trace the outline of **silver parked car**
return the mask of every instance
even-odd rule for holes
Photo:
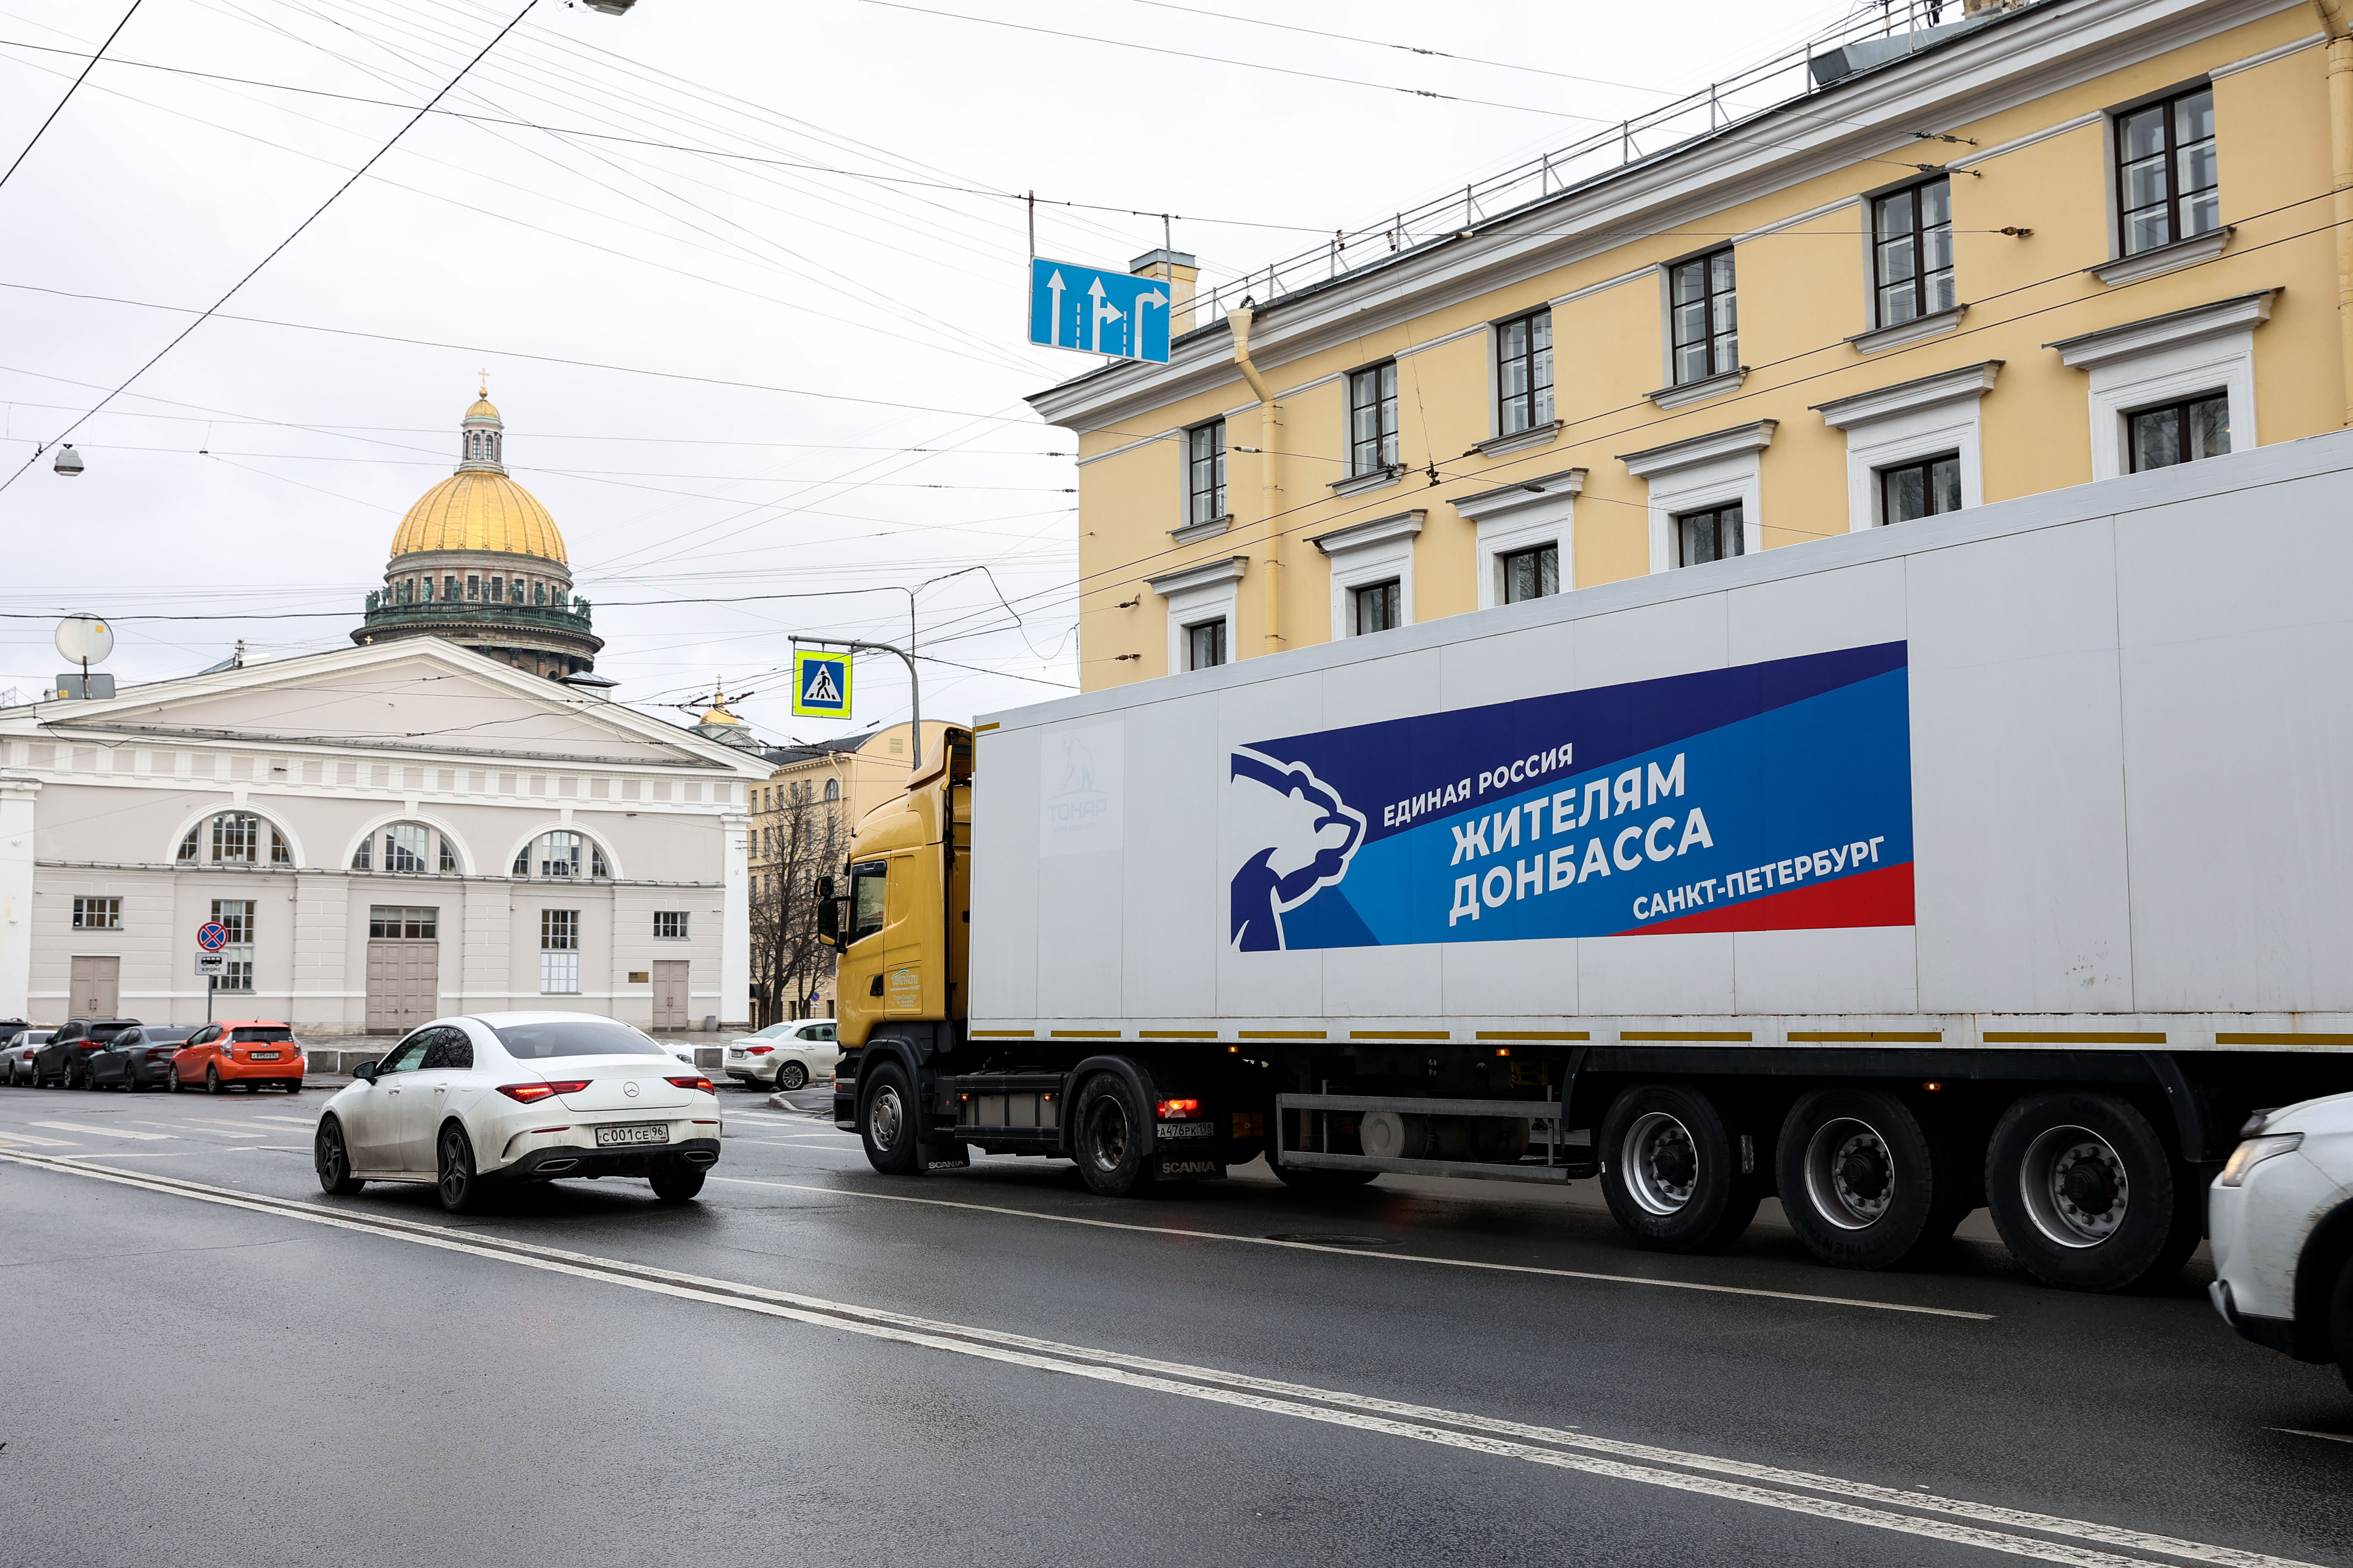
[[[836,1023],[831,1019],[785,1021],[731,1041],[725,1048],[724,1069],[729,1077],[749,1087],[770,1087],[784,1090],[798,1089],[814,1081],[830,1081],[841,1054],[836,1041]]]
[[[30,1086],[34,1082],[31,1057],[35,1049],[49,1041],[55,1031],[40,1028],[22,1028],[12,1031],[0,1039],[0,1081],[11,1086]]]

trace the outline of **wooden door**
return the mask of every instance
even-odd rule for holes
[[[438,940],[427,939],[377,939],[368,942],[365,1028],[368,1033],[402,1034],[431,1019],[438,1012]]]
[[[120,956],[114,955],[74,955],[71,959],[69,1016],[78,1018],[111,1018],[118,1016]]]
[[[653,1026],[658,1029],[683,1029],[689,1026],[690,998],[688,990],[689,961],[656,961],[652,967],[653,1004]]]

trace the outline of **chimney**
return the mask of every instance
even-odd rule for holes
[[[1192,303],[1198,274],[1198,258],[1192,255],[1158,247],[1134,259],[1131,264],[1131,275],[1162,279],[1168,287],[1170,335],[1172,340],[1192,330],[1195,324]]]

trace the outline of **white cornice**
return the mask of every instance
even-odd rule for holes
[[[2302,4],[2304,0],[2047,0],[1906,61],[1862,71],[1828,89],[1744,121],[1656,159],[1635,163],[1472,229],[1468,238],[1437,242],[1261,309],[1252,330],[1252,357],[1263,371],[1619,248],[1640,237],[1917,144],[1912,132],[1923,123],[1969,123]],[[1029,401],[1047,422],[1083,430],[1122,421],[1240,379],[1230,362],[1230,333],[1215,325],[1178,343],[1169,365],[1120,364],[1035,395]],[[1597,286],[1631,280],[1647,268]]]
[[[1393,465],[1361,474],[1346,476],[1340,479],[1329,482],[1329,487],[1338,498],[1350,498],[1397,484],[1404,472],[1401,467]]]
[[[1981,398],[1992,389],[2004,361],[1995,360],[1836,399],[1812,407],[1830,426],[1844,429],[1943,403]]]
[[[2084,269],[2105,286],[2119,287],[2221,257],[2236,229],[2231,225],[2201,235],[2107,261],[2096,267]]]
[[[1766,419],[1618,457],[1634,478],[1648,479],[1716,458],[1770,447],[1778,420]]]
[[[1145,579],[1145,584],[1155,594],[1165,597],[1189,590],[1241,579],[1246,574],[1249,557],[1241,555],[1219,559]]]
[[[1222,516],[1168,531],[1172,541],[1176,544],[1181,545],[1220,535],[1229,531],[1233,519],[1229,513]]]
[[[2253,329],[2267,321],[2280,289],[2273,288],[2042,344],[2059,353],[2063,363],[2072,368],[2091,369],[2115,361]]]
[[[1849,337],[1844,341],[1861,353],[1872,353],[1911,344],[1957,331],[1969,306],[1964,303],[1945,310],[1871,330]]]
[[[1471,450],[1485,457],[1500,457],[1535,448],[1554,442],[1566,426],[1566,420],[1556,419],[1520,431],[1491,437],[1474,444]]]
[[[1564,496],[1572,497],[1581,494],[1588,470],[1580,467],[1535,477],[1514,484],[1451,500],[1451,503],[1462,518],[1476,522],[1526,508],[1548,504]]]
[[[1749,367],[1738,366],[1734,369],[1701,380],[1656,390],[1647,395],[1650,401],[1662,410],[1672,410],[1737,391],[1749,373]]]
[[[1425,510],[1416,509],[1388,517],[1372,520],[1312,537],[1308,541],[1327,556],[1414,536],[1422,531],[1427,513]]]

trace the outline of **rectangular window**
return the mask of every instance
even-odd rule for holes
[[[881,930],[886,922],[887,862],[873,861],[853,865],[850,868],[850,927],[846,939],[851,943]]]
[[[1721,507],[1680,515],[1675,519],[1680,554],[1679,565],[1690,566],[1744,554],[1742,504],[1736,502]]]
[[[1880,522],[1893,524],[1959,510],[1962,506],[1958,458],[1957,454],[1948,454],[1878,471],[1881,498]]]
[[[1676,265],[1672,270],[1670,285],[1673,381],[1678,386],[1736,370],[1738,363],[1734,251],[1728,247],[1706,256]]]
[[[656,911],[653,916],[653,934],[655,938],[664,940],[686,940],[689,935],[689,911]]]
[[[1362,635],[1393,628],[1399,625],[1401,611],[1401,580],[1392,579],[1386,582],[1357,587],[1350,591],[1355,618],[1355,635]]]
[[[1226,422],[1219,420],[1190,428],[1186,435],[1187,460],[1188,524],[1207,523],[1227,515],[1226,452]]]
[[[469,574],[466,579],[465,597],[469,600],[478,600],[481,597],[480,580],[478,575]]]
[[[438,937],[438,908],[386,906],[372,906],[370,911],[370,936],[374,938],[395,939],[434,939]]]
[[[72,928],[79,931],[117,931],[121,930],[120,897],[96,898],[77,897],[73,900]]]
[[[2211,232],[2219,227],[2219,180],[2212,89],[2203,87],[2119,116],[2115,129],[2119,227],[2124,254],[2130,255]]]
[[[1873,203],[1874,276],[1878,327],[1885,327],[1952,310],[1957,303],[1954,279],[1949,179],[1938,179],[1879,198]]]
[[[1398,436],[1397,366],[1394,361],[1351,374],[1348,378],[1349,399],[1351,476],[1366,475],[1398,466]]]
[[[1504,604],[1512,604],[1558,594],[1558,552],[1556,544],[1546,544],[1505,554],[1501,558]]]
[[[220,950],[227,963],[223,973],[210,978],[211,990],[250,993],[254,988],[254,937],[256,901],[248,900],[215,900],[210,903],[211,920],[222,925],[227,932],[227,943]]]
[[[1552,326],[1549,309],[1503,323],[1497,330],[1498,434],[1510,435],[1550,424],[1553,420]]]
[[[2129,441],[2131,470],[2137,472],[2220,456],[2231,451],[2229,399],[2225,394],[2214,393],[2167,405],[2126,415]]]
[[[580,956],[579,952],[580,916],[577,910],[542,910],[541,993],[551,994],[576,994],[579,991]]]
[[[1217,667],[1226,662],[1226,621],[1219,619],[1186,627],[1186,668],[1195,670]]]

